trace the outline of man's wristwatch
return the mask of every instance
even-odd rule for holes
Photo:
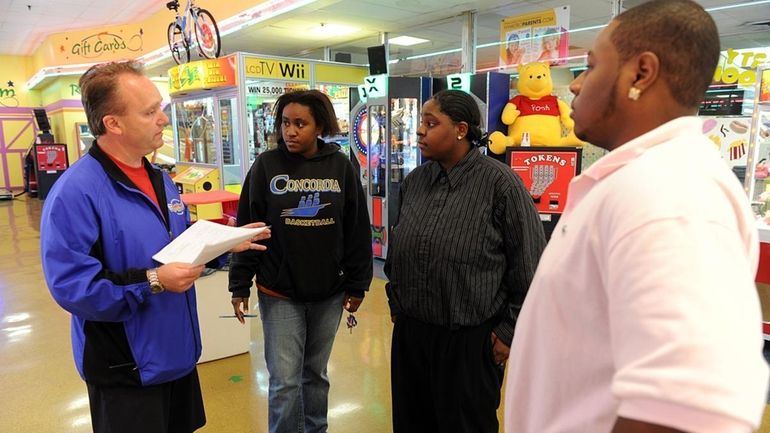
[[[147,278],[150,285],[151,293],[156,294],[163,292],[165,289],[160,282],[158,276],[157,272],[157,268],[152,269],[148,269],[146,272]]]

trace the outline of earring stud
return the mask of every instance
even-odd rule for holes
[[[464,137],[461,136],[458,136],[457,139],[460,140]]]
[[[629,90],[628,93],[628,98],[631,100],[636,101],[640,98],[641,90],[637,88],[632,86]]]

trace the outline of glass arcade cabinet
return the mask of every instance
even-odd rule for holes
[[[220,181],[216,185],[212,185],[211,190],[224,189],[239,192],[244,175],[241,145],[237,87],[235,79],[235,56],[231,55],[223,58],[192,62],[172,68],[169,72],[169,84],[171,99],[171,120],[176,152],[176,170],[178,174],[195,167],[203,171],[218,170]]]
[[[416,132],[419,125],[421,105],[431,96],[432,79],[424,77],[390,77],[384,76],[367,77],[368,84],[352,92],[357,97],[351,97],[351,103],[358,101],[351,109],[351,148],[355,165],[359,165],[361,178],[366,194],[372,229],[372,247],[375,258],[386,258],[390,230],[398,216],[400,201],[400,185],[405,176],[422,163]]]

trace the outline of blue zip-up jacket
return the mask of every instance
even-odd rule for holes
[[[141,386],[169,382],[185,376],[193,370],[201,353],[201,345],[194,287],[183,294],[167,292],[151,294],[145,270],[159,266],[151,257],[187,228],[188,215],[175,186],[168,175],[144,161],[161,208],[135,186],[95,142],[88,154],[79,160],[57,180],[45,201],[40,229],[42,265],[48,287],[57,303],[72,314],[72,345],[77,368],[82,378],[92,384],[104,386]]]

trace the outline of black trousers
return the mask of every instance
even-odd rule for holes
[[[499,427],[496,411],[500,403],[500,392],[504,370],[493,362],[491,337],[492,323],[453,330],[420,322],[407,317],[398,316],[393,331],[391,373],[392,389],[393,433],[498,433]]]
[[[203,426],[206,422],[197,368],[189,374],[174,381],[157,385],[142,387],[114,387],[98,386],[87,383],[93,429],[94,433],[190,433]]]

